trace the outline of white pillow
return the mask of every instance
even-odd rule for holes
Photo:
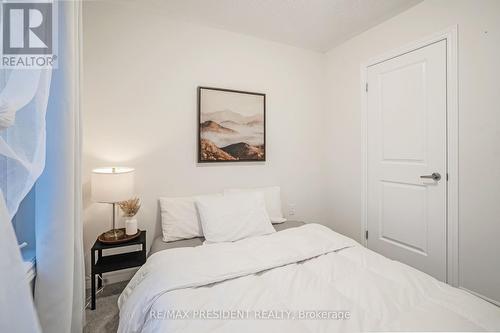
[[[198,212],[195,205],[195,197],[172,197],[168,198],[160,198],[161,222],[162,227],[163,241],[168,242],[174,241],[182,239],[186,239],[203,236],[203,233]],[[207,195],[207,197],[216,196],[223,196],[218,194],[216,195]]]
[[[259,192],[263,194],[268,214],[272,222],[276,224],[285,222],[286,220],[283,215],[282,210],[280,191],[280,186],[273,186],[271,187],[256,188],[240,189],[225,189],[224,194],[236,193],[247,192]]]
[[[217,197],[197,197],[196,202],[204,235],[208,243],[225,242],[235,241],[249,237],[269,234],[275,232],[265,207],[265,203],[262,194],[253,192],[245,193],[230,194]]]

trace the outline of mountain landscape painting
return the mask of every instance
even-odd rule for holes
[[[265,161],[265,94],[214,88],[198,87],[198,111],[199,127],[198,162],[225,162],[248,161]]]

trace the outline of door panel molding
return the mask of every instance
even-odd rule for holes
[[[410,191],[414,194],[414,201],[419,201],[421,207],[420,211],[426,211],[427,193],[425,185],[419,185],[411,183],[407,183],[396,181],[380,180],[380,205],[379,209],[380,215],[378,219],[379,225],[379,239],[397,246],[405,248],[405,249],[422,255],[427,256],[428,242],[427,236],[428,224],[427,216],[421,216],[420,223],[417,229],[406,230],[406,235],[402,235],[394,225],[401,223],[399,217],[401,208],[406,211],[409,207],[398,207],[396,214],[391,214],[388,210],[396,208],[389,203],[386,207],[386,202],[387,192],[393,190],[394,195],[404,195],[403,191],[407,192]],[[408,236],[409,232],[413,238],[419,236],[418,239],[411,240]]]
[[[447,227],[447,272],[446,282],[456,287],[460,286],[458,225],[459,221],[459,173],[459,166],[458,162],[459,146],[458,133],[459,129],[458,100],[458,25],[456,25],[421,40],[416,41],[371,59],[365,63],[361,64],[360,70],[361,74],[360,89],[362,96],[361,124],[362,148],[362,195],[361,200],[362,204],[361,237],[363,246],[367,246],[367,241],[365,237],[368,226],[367,206],[368,202],[367,194],[368,170],[367,114],[367,88],[367,72],[369,67],[405,54],[444,40],[446,41],[446,55],[447,71],[446,75],[447,87],[446,101],[447,105],[447,117],[446,121],[447,131],[446,135],[447,143],[447,154],[446,163],[447,175],[442,175],[446,182],[447,200],[447,211],[446,215]]]

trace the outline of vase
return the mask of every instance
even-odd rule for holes
[[[126,218],[125,223],[125,229],[126,235],[134,235],[138,232],[137,219],[133,217],[131,218]]]

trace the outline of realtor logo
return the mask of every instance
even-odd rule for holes
[[[35,2],[21,1],[11,2],[7,1],[2,4],[2,67],[27,68],[53,68],[55,59],[53,41],[54,39],[54,5],[51,1],[47,2]]]

